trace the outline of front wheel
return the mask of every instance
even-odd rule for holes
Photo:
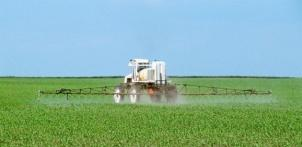
[[[133,103],[137,103],[138,102],[140,97],[138,88],[134,87],[132,89],[131,87],[129,94],[130,102]]]
[[[114,102],[117,103],[119,103],[123,101],[124,99],[123,91],[121,87],[117,87],[114,92],[113,99],[114,97]]]

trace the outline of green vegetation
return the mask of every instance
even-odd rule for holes
[[[275,79],[249,78],[173,78],[172,81],[176,83],[183,83],[214,86],[240,88],[255,88],[259,90],[273,90],[273,96],[239,97],[193,97],[181,98],[179,103],[174,105],[160,104],[140,104],[136,105],[126,104],[113,104],[111,97],[94,96],[90,97],[71,97],[70,102],[61,97],[46,97],[37,101],[37,92],[41,89],[75,88],[94,87],[105,85],[115,85],[123,80],[119,78],[0,78],[0,146],[108,146],[200,146],[204,145],[249,146],[302,146],[302,79],[297,78]]]

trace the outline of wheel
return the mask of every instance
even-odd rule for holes
[[[160,102],[161,100],[162,94],[160,90],[159,89],[155,89],[152,95],[150,95],[151,101],[154,102]]]
[[[123,101],[124,99],[124,95],[122,95],[123,91],[124,90],[120,87],[117,87],[114,92],[113,99],[114,97],[114,102],[117,103],[119,103]]]
[[[166,88],[165,91],[165,96],[167,100],[168,103],[175,103],[177,99],[177,90],[175,86],[170,86]]]
[[[138,88],[136,87],[132,87],[129,92],[129,96],[131,104],[132,103],[137,103],[138,102],[140,97],[139,92],[140,92]]]

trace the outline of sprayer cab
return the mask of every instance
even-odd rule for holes
[[[124,82],[125,83],[143,83],[162,84],[166,84],[166,75],[165,62],[156,60],[154,61],[150,61],[147,59],[131,59],[128,65],[131,69],[132,73],[126,76]]]

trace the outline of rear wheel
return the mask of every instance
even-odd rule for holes
[[[177,99],[177,91],[176,86],[170,86],[166,88],[165,91],[165,96],[167,100],[167,102],[171,103],[175,103]]]
[[[117,87],[114,92],[113,99],[114,97],[114,102],[117,103],[119,103],[123,101],[124,100],[123,89],[121,87]]]
[[[154,93],[151,95],[150,96],[152,102],[160,102],[161,100],[162,94],[160,90],[158,89],[154,89]]]

